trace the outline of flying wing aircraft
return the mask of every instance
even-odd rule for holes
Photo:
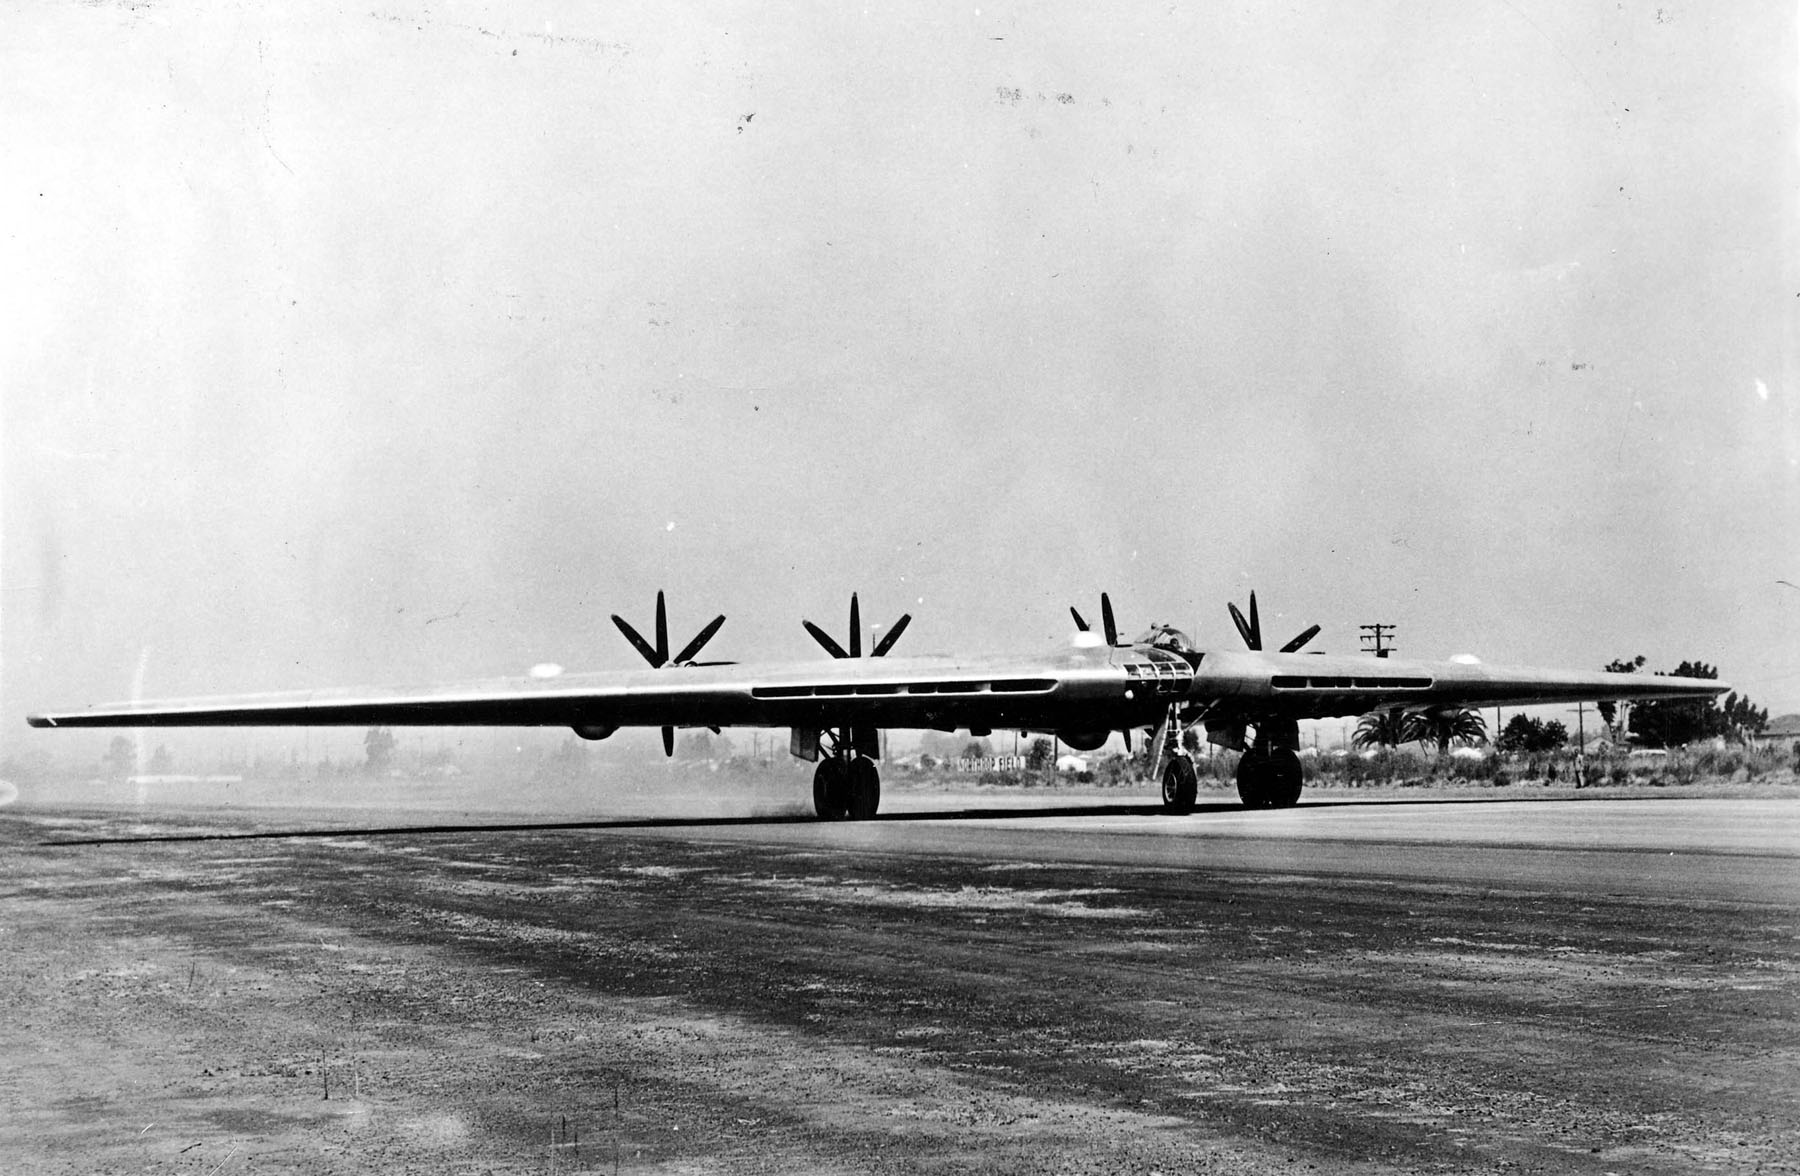
[[[1103,594],[1100,633],[1071,608],[1078,630],[1070,646],[1028,656],[887,657],[911,616],[901,616],[864,658],[860,612],[853,594],[848,649],[809,621],[802,623],[834,660],[755,664],[694,660],[726,619],[720,615],[671,658],[664,597],[658,593],[654,643],[616,614],[612,619],[651,669],[522,677],[427,687],[324,691],[125,703],[27,716],[33,727],[376,725],[564,726],[586,739],[604,739],[623,726],[661,727],[665,752],[672,752],[675,727],[789,728],[792,755],[816,763],[813,802],[821,819],[867,819],[879,810],[880,730],[898,728],[1052,733],[1072,749],[1095,750],[1114,732],[1149,731],[1167,810],[1186,812],[1196,800],[1196,773],[1177,736],[1201,724],[1210,743],[1241,752],[1236,785],[1246,808],[1295,805],[1303,787],[1297,720],[1366,714],[1374,710],[1528,705],[1580,701],[1711,697],[1729,688],[1716,680],[1493,666],[1466,660],[1435,662],[1298,652],[1319,630],[1315,625],[1273,652],[1264,650],[1254,593],[1247,617],[1232,604],[1229,610],[1247,650],[1200,650],[1177,628],[1157,624],[1135,641],[1120,641],[1109,597]]]

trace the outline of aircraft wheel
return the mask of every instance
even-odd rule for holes
[[[1197,795],[1197,776],[1191,760],[1184,756],[1173,756],[1165,767],[1162,776],[1162,790],[1164,811],[1177,814],[1189,813],[1192,809]]]
[[[1253,746],[1242,753],[1236,771],[1237,786],[1240,798],[1245,808],[1252,809],[1272,807],[1270,780],[1270,757],[1267,750]]]
[[[1291,749],[1276,749],[1269,754],[1266,793],[1269,807],[1286,808],[1296,806],[1303,790],[1304,773],[1298,753]]]
[[[835,756],[821,759],[815,771],[813,790],[815,810],[821,820],[842,820],[848,809],[849,773],[844,762]]]
[[[878,811],[880,799],[879,771],[873,760],[865,756],[858,756],[851,762],[848,772],[847,807],[850,820],[865,820],[873,818]]]

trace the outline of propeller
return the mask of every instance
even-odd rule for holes
[[[802,620],[803,626],[824,649],[835,658],[858,658],[862,656],[862,630],[858,597],[853,591],[850,604],[849,646],[848,651],[820,627],[809,620]],[[910,614],[902,614],[886,632],[870,652],[871,657],[882,657],[893,647],[912,619]]]
[[[1118,642],[1118,633],[1109,596],[1104,591],[1101,595],[1101,608],[1104,637],[1108,646],[1116,646]],[[1078,630],[1085,632],[1090,631],[1090,625],[1072,605],[1069,610]]]
[[[1102,630],[1106,643],[1110,647],[1119,645],[1117,627],[1109,595],[1102,591],[1101,598],[1101,610]],[[1091,632],[1090,625],[1077,609],[1071,606],[1069,611],[1078,629],[1083,632]],[[1131,733],[1129,728],[1123,728],[1120,732],[1127,753],[1131,752]]]
[[[1262,647],[1262,637],[1255,593],[1251,591],[1249,602],[1249,614],[1247,619],[1234,603],[1228,603],[1229,612],[1246,646],[1253,651],[1260,651]],[[1321,631],[1321,625],[1314,624],[1283,645],[1278,652],[1287,653],[1297,652]]]
[[[618,629],[653,668],[688,665],[725,622],[725,615],[719,615],[709,623],[672,658],[668,654],[669,646],[665,594],[659,590],[656,600],[655,627],[655,645],[650,643],[631,625],[616,613],[610,617]],[[661,733],[666,756],[672,756],[674,744],[674,726],[662,726]]]

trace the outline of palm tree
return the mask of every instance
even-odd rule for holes
[[[1392,748],[1416,738],[1410,732],[1409,716],[1404,711],[1393,709],[1372,712],[1362,717],[1352,738],[1353,746],[1360,748],[1379,747]]]
[[[1465,745],[1487,742],[1487,729],[1481,713],[1471,709],[1451,707],[1439,707],[1407,715],[1407,740],[1435,743],[1440,755],[1446,753],[1452,742]]]

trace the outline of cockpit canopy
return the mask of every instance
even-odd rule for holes
[[[1196,651],[1191,639],[1182,631],[1171,625],[1157,623],[1152,625],[1148,631],[1138,638],[1136,644],[1145,645],[1177,652],[1191,652]]]

